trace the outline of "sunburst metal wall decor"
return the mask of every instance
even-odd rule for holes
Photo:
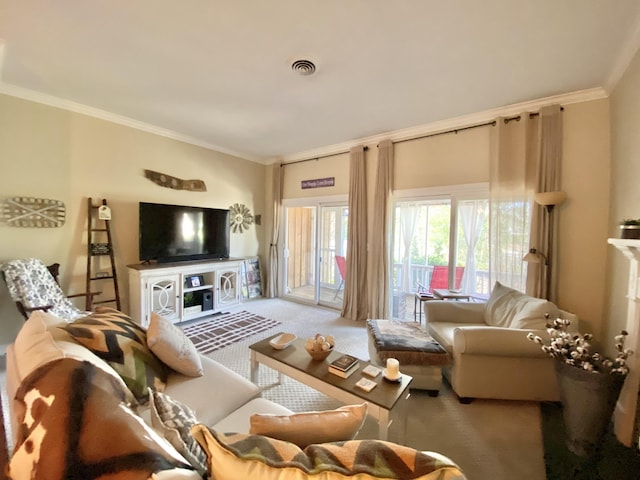
[[[253,215],[251,214],[249,209],[243,204],[236,203],[229,207],[230,213],[230,223],[231,229],[233,233],[242,233],[249,228],[249,227],[254,221]]]

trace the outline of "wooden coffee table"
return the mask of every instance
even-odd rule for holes
[[[294,379],[346,404],[360,403],[364,401],[368,403],[367,414],[378,420],[378,436],[380,440],[389,440],[390,426],[394,424],[392,433],[397,443],[404,443],[406,415],[406,406],[409,395],[409,386],[413,377],[403,374],[401,382],[395,383],[387,381],[380,374],[373,380],[378,384],[372,391],[366,392],[356,387],[355,383],[364,376],[360,371],[370,363],[361,359],[356,372],[344,379],[328,372],[329,363],[341,356],[342,352],[334,351],[323,361],[314,361],[305,349],[303,340],[297,339],[289,346],[283,350],[278,350],[269,345],[269,340],[278,334],[251,345],[251,381],[257,384],[260,363],[279,372],[279,379],[284,374]]]

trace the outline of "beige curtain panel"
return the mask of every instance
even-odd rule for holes
[[[390,210],[389,199],[393,189],[393,168],[394,164],[393,151],[393,143],[389,140],[384,140],[378,144],[378,163],[376,177],[376,183],[374,195],[374,211],[371,244],[371,258],[369,275],[370,281],[369,318],[389,318],[389,299],[390,295],[389,268],[390,263],[389,238],[389,214]]]
[[[533,215],[531,231],[531,248],[535,248],[546,256],[548,260],[548,265],[541,264],[539,268],[530,268],[534,282],[528,282],[527,293],[542,298],[546,298],[555,303],[557,302],[557,283],[558,247],[557,225],[558,221],[557,208],[552,215],[545,208],[533,202]],[[536,185],[535,192],[556,192],[561,190],[562,144],[563,129],[562,124],[562,111],[560,105],[552,105],[541,108],[538,121],[536,140],[537,163],[536,168]]]
[[[346,277],[345,282],[343,307],[341,315],[346,318],[354,320],[366,320],[368,304],[367,297],[367,203],[365,155],[363,146],[357,146],[350,149],[350,178],[349,201],[348,233],[347,238]]]
[[[274,298],[278,297],[278,280],[279,276],[278,261],[278,247],[280,227],[280,221],[282,206],[282,195],[284,168],[281,164],[273,166],[272,176],[273,212],[272,235],[269,251],[269,270],[267,280],[267,288],[266,290],[268,298]]]

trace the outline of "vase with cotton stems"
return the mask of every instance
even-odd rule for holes
[[[591,334],[584,334],[567,331],[570,320],[558,318],[547,324],[548,340],[529,332],[526,338],[541,345],[542,350],[556,360],[555,366],[566,434],[566,447],[581,458],[595,454],[611,420],[615,405],[629,370],[626,359],[634,353],[624,347],[627,332],[623,330],[614,337],[616,357],[609,358],[593,350]]]

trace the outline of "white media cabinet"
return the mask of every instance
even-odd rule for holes
[[[239,304],[242,297],[241,267],[243,259],[215,260],[152,264],[138,264],[128,265],[129,273],[129,288],[131,317],[145,328],[149,325],[150,313],[154,312],[175,323],[182,322],[217,313],[223,308]]]

